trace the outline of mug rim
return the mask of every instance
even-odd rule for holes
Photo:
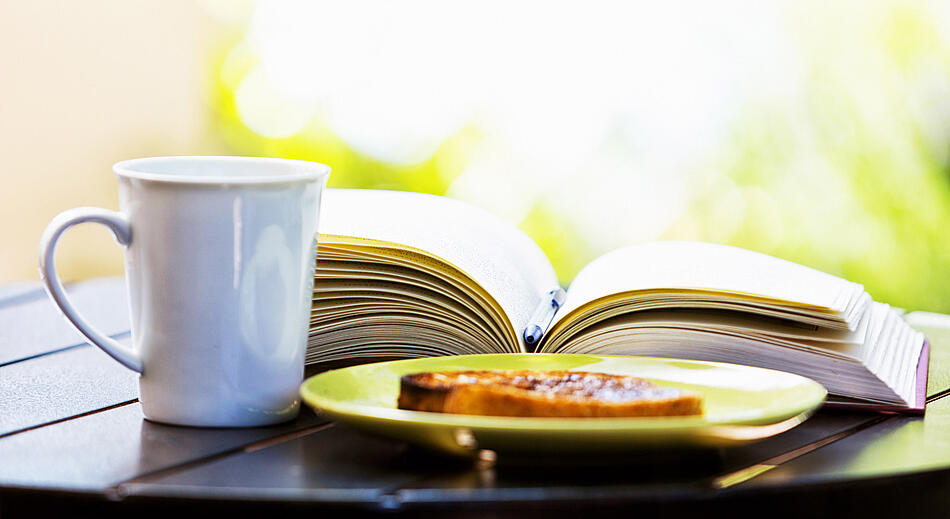
[[[295,182],[308,182],[324,179],[329,175],[331,168],[325,164],[303,160],[265,157],[231,156],[159,156],[155,157],[146,157],[124,160],[113,164],[113,171],[118,176],[142,180],[181,184],[265,184]],[[227,175],[203,176],[184,174],[174,174],[150,172],[145,168],[147,164],[161,161],[203,163],[215,162],[222,163],[234,163],[294,166],[294,172],[274,175]]]

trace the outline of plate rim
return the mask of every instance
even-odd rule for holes
[[[568,431],[601,432],[632,431],[651,433],[659,431],[687,432],[719,427],[758,427],[777,424],[798,417],[806,418],[815,412],[827,398],[827,390],[818,382],[798,374],[771,369],[732,363],[648,356],[547,353],[494,353],[413,358],[354,365],[328,371],[308,377],[300,384],[300,394],[305,403],[318,412],[326,413],[337,419],[370,419],[407,425],[462,428],[475,430],[509,432],[563,432]],[[654,417],[602,417],[595,420],[581,417],[517,417],[450,414],[407,410],[364,404],[359,404],[321,396],[309,387],[317,378],[340,371],[374,366],[449,358],[463,361],[467,358],[493,356],[501,358],[526,355],[551,357],[576,356],[616,359],[644,360],[666,362],[682,362],[780,373],[784,376],[800,379],[806,386],[811,386],[815,393],[808,406],[792,409],[785,413],[744,418],[732,416],[710,420],[706,415],[683,417],[674,416]]]

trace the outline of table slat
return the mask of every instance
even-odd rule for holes
[[[22,429],[70,417],[133,400],[138,398],[138,374],[125,368],[94,346],[83,346],[77,348],[38,357],[0,367],[0,436]]]
[[[710,491],[709,482],[712,476],[754,463],[861,424],[877,416],[864,413],[834,413],[821,413],[798,428],[771,439],[744,447],[720,450],[686,451],[645,462],[630,456],[619,464],[614,456],[603,458],[601,465],[540,468],[536,465],[501,465],[487,470],[470,461],[456,461],[439,458],[411,449],[401,442],[378,439],[338,424],[327,430],[253,453],[239,454],[159,478],[147,479],[124,487],[129,494],[141,496],[172,495],[211,499],[219,499],[239,494],[244,497],[274,500],[303,501],[337,500],[343,502],[377,500],[376,505],[383,508],[417,502],[463,501],[584,500],[593,492],[612,495],[614,499],[658,498],[660,489],[681,494],[690,491],[696,495]],[[540,462],[550,464],[550,458]]]
[[[426,475],[426,470],[432,471],[434,467],[418,465],[407,454],[407,445],[369,436],[339,425],[334,425],[310,435],[253,452],[241,453],[157,478],[148,478],[121,486],[124,493],[132,498],[159,495],[219,499],[239,496],[243,499],[252,499],[374,504],[391,491]]]
[[[787,432],[756,443],[708,452],[698,451],[679,454],[667,452],[659,454],[645,452],[642,459],[619,457],[602,466],[595,465],[586,469],[578,469],[568,466],[564,469],[538,470],[535,466],[527,465],[525,470],[499,465],[489,477],[477,469],[447,477],[433,477],[421,480],[416,485],[399,491],[400,500],[407,503],[447,500],[506,501],[523,494],[524,498],[540,500],[558,499],[564,501],[583,500],[593,491],[603,498],[622,500],[662,500],[667,493],[679,499],[711,495],[716,489],[714,485],[717,477],[740,470],[765,460],[860,426],[878,417],[867,413],[822,412],[798,427]]]
[[[28,301],[45,297],[43,285],[38,281],[15,281],[0,284],[0,309],[10,306]]]
[[[276,426],[238,429],[223,429],[176,427],[146,421],[137,402],[104,411],[6,437],[0,439],[0,486],[102,492],[118,483],[224,453],[283,435],[314,428],[325,422],[306,409],[297,420]]]
[[[0,307],[0,377],[3,376],[2,365],[72,346],[86,343],[85,339],[74,329],[48,297],[33,298],[14,305]],[[129,331],[130,323],[125,285],[123,278],[103,278],[70,285],[67,289],[73,304],[87,320],[105,334],[114,335]]]
[[[895,417],[770,470],[744,484],[743,487],[761,487],[786,485],[791,481],[813,484],[845,479],[868,478],[947,468],[950,464],[950,397],[943,397],[929,404],[925,417]],[[950,489],[933,489],[945,493]]]

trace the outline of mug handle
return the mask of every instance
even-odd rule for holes
[[[109,228],[120,245],[126,247],[131,243],[132,233],[129,222],[122,214],[104,209],[89,207],[80,207],[65,211],[55,216],[43,233],[40,245],[39,267],[42,280],[50,296],[68,319],[82,335],[124,366],[139,373],[143,372],[142,360],[138,353],[95,329],[86,322],[71,304],[59,279],[55,269],[54,256],[56,244],[61,235],[70,227],[79,223],[92,222],[101,224]]]

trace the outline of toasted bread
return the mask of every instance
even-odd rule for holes
[[[671,388],[660,387],[646,380],[634,377],[587,372],[517,370],[513,371],[473,371],[416,373],[402,377],[398,405],[399,409],[478,415],[548,417],[604,417],[677,416],[702,414],[702,397],[698,393]]]

